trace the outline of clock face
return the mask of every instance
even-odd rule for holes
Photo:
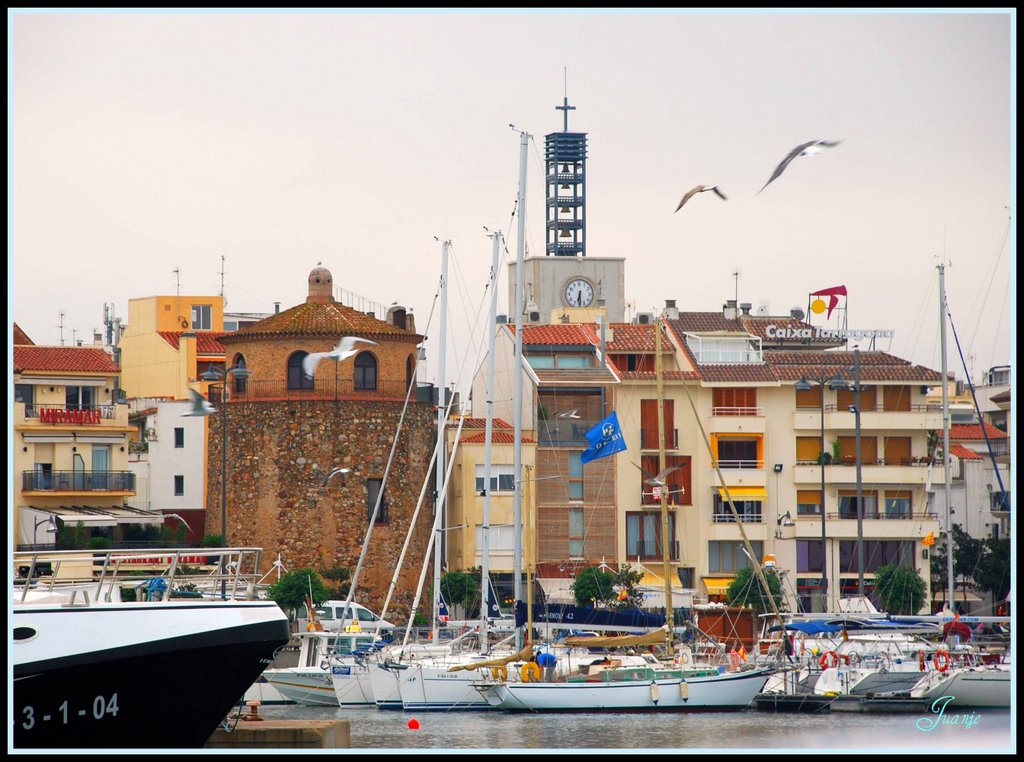
[[[578,278],[570,281],[566,286],[564,292],[565,301],[569,306],[576,307],[588,307],[593,303],[594,295],[593,287],[586,279]]]

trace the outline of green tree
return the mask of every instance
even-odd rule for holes
[[[589,566],[579,570],[571,587],[575,599],[578,606],[611,606],[615,601],[616,593],[614,589],[617,579],[616,574],[596,566]]]
[[[329,599],[329,592],[319,574],[313,568],[305,567],[284,574],[277,582],[268,587],[268,597],[278,603],[281,608],[287,612],[294,612],[304,605],[307,596],[311,594],[314,604],[318,605]]]
[[[72,525],[63,522],[58,526],[58,530],[55,541],[57,549],[84,549],[88,541],[90,534],[89,530],[85,528],[84,522],[79,521]]]
[[[1011,585],[1010,543],[1008,538],[988,538],[983,542],[984,552],[978,562],[978,567],[975,577],[979,588],[991,593],[995,603],[1005,600],[1009,594]]]
[[[456,571],[449,571],[442,576],[440,586],[441,592],[447,605],[452,606],[461,605],[466,618],[473,616],[473,609],[478,616],[481,598],[480,589],[481,575],[479,569],[472,569],[468,572]]]
[[[615,585],[620,589],[615,598],[615,608],[620,609],[636,609],[641,607],[644,601],[644,597],[638,586],[643,576],[641,572],[627,565],[620,565],[619,571],[615,575]]]
[[[762,569],[771,594],[769,598],[752,567],[747,566],[740,569],[729,586],[726,594],[727,602],[732,606],[748,606],[761,613],[767,613],[772,611],[771,601],[774,600],[776,608],[782,607],[783,593],[781,581],[773,569]]]
[[[346,599],[350,588],[350,570],[346,567],[340,567],[336,566],[323,571],[322,576],[328,582],[325,582],[328,592],[328,599],[332,599],[337,600]]]
[[[891,614],[908,615],[917,614],[925,604],[926,584],[914,568],[890,564],[879,568],[875,573],[875,591],[881,603],[883,610]]]

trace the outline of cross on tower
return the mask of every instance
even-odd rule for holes
[[[563,97],[563,105],[559,106],[555,106],[556,110],[562,110],[564,119],[564,126],[563,131],[568,133],[568,110],[575,110],[576,107],[568,105],[567,97]]]

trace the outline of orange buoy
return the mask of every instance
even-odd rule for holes
[[[419,729],[419,723],[417,719],[413,718],[408,721],[408,725],[409,729]]]

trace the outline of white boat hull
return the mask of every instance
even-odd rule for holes
[[[934,701],[949,696],[953,697],[947,704],[953,707],[1009,708],[1011,691],[1011,671],[997,667],[959,668],[949,672],[945,678],[939,680],[933,676],[931,680],[922,682],[920,687],[911,692],[912,696]]]
[[[477,683],[477,688],[492,706],[512,711],[595,711],[608,710],[689,711],[737,709],[747,707],[762,689],[771,673],[768,669],[683,679],[677,677],[648,680],[628,680],[601,682],[515,683]]]
[[[338,705],[343,706],[373,706],[375,702],[370,677],[370,668],[362,664],[333,664],[331,668],[331,679]]]
[[[318,668],[284,668],[282,669],[268,669],[263,673],[269,684],[273,687],[286,699],[299,704],[317,706],[339,706],[330,671]]]
[[[404,710],[488,710],[493,708],[474,687],[474,683],[487,679],[491,673],[489,669],[462,670],[452,673],[447,666],[415,665],[402,672],[399,684],[400,696]]]

